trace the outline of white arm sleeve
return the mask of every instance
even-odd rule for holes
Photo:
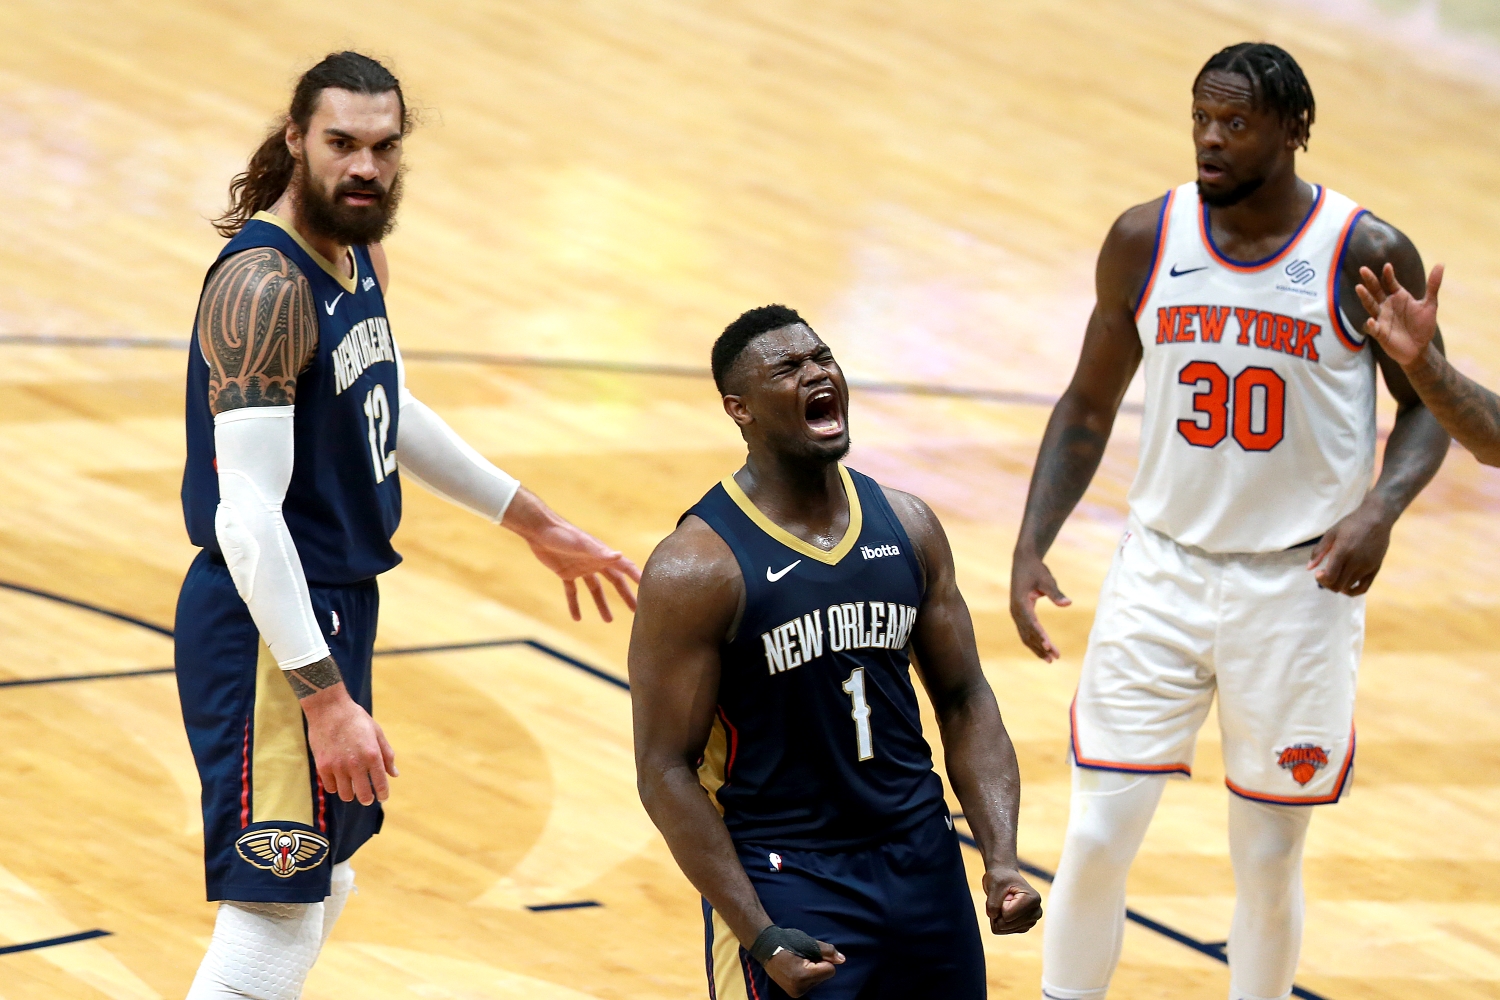
[[[215,518],[216,536],[233,581],[271,653],[283,670],[297,669],[331,655],[314,615],[302,564],[282,515],[282,504],[291,480],[294,456],[293,405],[237,408],[215,415],[215,440],[220,499]]]
[[[519,481],[493,465],[459,437],[435,412],[415,398],[406,386],[404,364],[397,350],[397,360],[400,385],[397,459],[401,473],[434,494],[496,523],[502,520],[520,485]]]

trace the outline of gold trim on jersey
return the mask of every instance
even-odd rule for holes
[[[862,510],[857,490],[847,469],[842,464],[838,466],[849,508],[849,522],[843,537],[833,549],[825,551],[794,535],[770,519],[753,504],[731,474],[720,483],[729,496],[752,521],[773,539],[803,556],[831,565],[839,563],[854,547],[862,531]]]
[[[252,219],[262,221],[276,226],[284,231],[326,272],[337,281],[346,292],[352,294],[356,292],[359,277],[357,258],[352,249],[348,250],[351,273],[346,277],[339,268],[313,248],[289,222],[267,211],[259,211],[253,215]]]
[[[724,809],[717,797],[717,793],[726,781],[726,770],[728,750],[728,738],[722,720],[716,716],[714,720],[709,738],[703,752],[703,759],[698,768],[698,777],[720,815],[724,815]]]
[[[308,750],[300,704],[284,675],[262,639],[257,664],[251,763],[251,822],[288,821],[311,827],[314,821],[312,778],[308,762]]]
[[[711,951],[713,961],[714,995],[720,1000],[749,1000],[745,979],[745,970],[740,958],[740,943],[718,912],[713,909],[711,919],[713,938]]]

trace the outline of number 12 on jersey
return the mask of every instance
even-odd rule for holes
[[[385,386],[377,383],[366,395],[363,405],[363,411],[367,418],[367,433],[375,480],[378,484],[397,469],[397,455],[387,448],[392,414]]]
[[[871,710],[866,699],[864,667],[854,668],[849,678],[842,683],[842,690],[850,695],[852,703],[851,717],[855,720],[858,761],[873,759],[873,744],[870,720]]]

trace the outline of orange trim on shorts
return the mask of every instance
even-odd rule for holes
[[[1158,764],[1137,764],[1085,758],[1081,753],[1076,722],[1076,695],[1070,706],[1070,736],[1074,763],[1078,766],[1090,769],[1135,773],[1161,774],[1178,773],[1191,777],[1191,766],[1184,763]]]
[[[1266,270],[1286,258],[1309,230],[1326,201],[1326,188],[1318,184],[1318,191],[1314,204],[1290,240],[1273,256],[1257,261],[1242,263],[1234,261],[1222,255],[1214,244],[1208,229],[1208,206],[1200,202],[1200,208],[1198,222],[1201,241],[1213,260],[1226,268],[1239,273],[1254,273]]]
[[[1159,216],[1151,270],[1135,310],[1135,321],[1139,323],[1156,282],[1164,255],[1162,252],[1171,216],[1171,211],[1175,198],[1175,189],[1167,192],[1165,202]]]
[[[1273,804],[1305,806],[1336,803],[1342,796],[1351,770],[1356,748],[1356,737],[1354,725],[1351,723],[1350,744],[1334,790],[1328,796],[1308,797],[1278,796],[1254,792],[1244,789],[1237,785],[1226,776],[1225,783],[1231,792],[1245,799]]]

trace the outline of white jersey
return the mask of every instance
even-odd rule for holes
[[[1161,214],[1152,269],[1135,316],[1144,351],[1145,402],[1138,472],[1128,497],[1131,510],[1141,523],[1183,544],[1214,553],[1274,552],[1314,539],[1358,506],[1371,484],[1376,440],[1374,358],[1340,310],[1337,274],[1349,237],[1363,210],[1346,197],[1318,186],[1312,210],[1289,242],[1275,255],[1252,263],[1229,260],[1216,248],[1194,183],[1170,191]]]

